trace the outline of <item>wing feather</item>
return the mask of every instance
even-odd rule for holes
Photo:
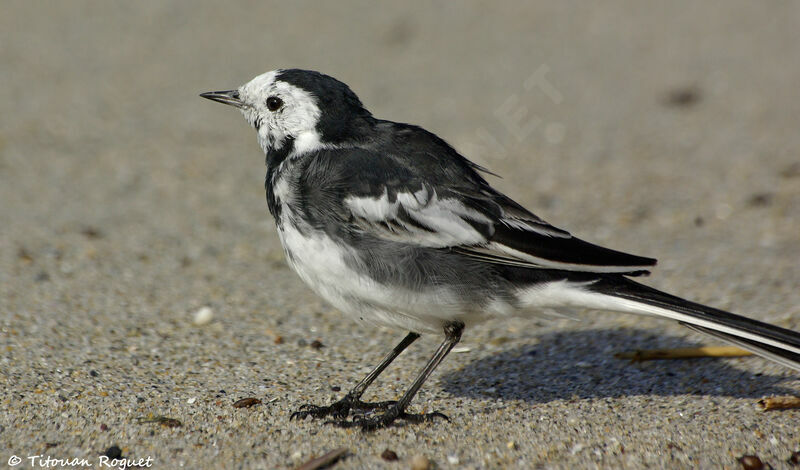
[[[363,147],[325,150],[315,157],[325,174],[324,186],[339,188],[336,201],[329,201],[354,230],[379,238],[427,248],[448,249],[484,262],[516,266],[593,272],[622,273],[629,275],[645,274],[657,260],[620,252],[586,242],[548,223],[490,186],[476,171],[476,167],[436,136],[416,127],[390,123],[386,140]],[[328,204],[314,203],[315,208]]]
[[[390,200],[388,187],[379,198],[350,196],[343,201],[355,224],[379,237],[399,242],[434,248],[449,248],[468,256],[487,262],[517,266],[600,272],[613,272],[643,275],[656,260],[628,254],[591,244],[553,227],[543,221],[508,217],[499,205],[495,204],[494,210],[479,210],[488,203],[472,204],[460,197],[439,198],[435,189],[428,185],[415,192],[397,192],[394,200]]]

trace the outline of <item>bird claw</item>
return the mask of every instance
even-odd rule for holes
[[[362,401],[358,399],[345,396],[344,398],[327,406],[319,406],[308,403],[303,405],[295,412],[290,416],[290,420],[299,419],[304,419],[309,416],[316,419],[331,416],[339,420],[345,420],[352,410],[366,411],[385,410],[396,404],[396,401],[391,401],[375,402],[371,403]]]
[[[437,418],[441,418],[449,422],[450,420],[447,416],[440,412],[426,413],[408,413],[399,409],[394,405],[382,413],[377,415],[371,413],[353,416],[349,421],[345,416],[335,420],[326,421],[327,424],[332,424],[341,428],[361,428],[362,431],[369,432],[388,427],[394,424],[396,420],[401,420],[412,423],[432,422]]]

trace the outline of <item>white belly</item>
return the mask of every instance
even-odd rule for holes
[[[457,319],[471,323],[476,312],[469,312],[453,293],[443,288],[432,288],[428,291],[420,292],[378,283],[365,274],[352,269],[352,254],[321,232],[308,229],[301,233],[289,221],[290,215],[288,207],[284,206],[281,223],[278,232],[290,265],[307,284],[319,295],[347,315],[363,321],[416,332],[441,333],[444,323]]]

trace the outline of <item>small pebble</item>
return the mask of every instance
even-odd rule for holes
[[[149,417],[141,417],[137,418],[137,422],[145,424],[146,423],[155,423],[161,425],[162,427],[173,428],[182,426],[182,424],[179,420],[165,416],[153,416]],[[151,430],[151,435],[153,435],[152,432]]]
[[[686,86],[672,90],[667,94],[664,100],[666,105],[677,107],[689,107],[699,102],[702,96],[699,88],[692,86]]]
[[[213,318],[214,313],[212,309],[208,306],[204,306],[198,310],[194,313],[193,322],[196,326],[200,326],[205,325],[211,322]]]
[[[743,470],[761,470],[765,468],[764,464],[758,456],[752,455],[744,455],[738,459],[742,466]]]
[[[26,263],[31,263],[33,260],[33,258],[29,251],[23,247],[20,247],[17,252],[17,256],[20,260],[25,262]]]
[[[448,455],[447,458],[448,463],[452,465],[458,465],[460,462],[459,458],[455,455]]]
[[[506,445],[508,449],[513,450],[517,448],[517,446],[515,442],[513,441],[508,441]]]
[[[190,398],[187,401],[188,404],[194,404],[196,402],[196,398],[194,397]]]
[[[310,345],[311,348],[319,350],[320,349],[324,346],[322,342],[318,340],[315,340],[311,342]]]
[[[428,470],[431,468],[431,464],[428,458],[422,455],[415,455],[410,462],[411,466],[411,470]]]
[[[106,431],[108,430],[108,426],[105,424],[101,424],[100,426],[100,430],[102,431]]]
[[[794,466],[800,466],[800,450],[793,452],[787,460],[787,464],[788,462]]]
[[[318,470],[324,468],[329,468],[348,453],[348,449],[343,447],[330,451],[319,457],[313,458],[296,468],[296,470]]]
[[[80,231],[84,236],[90,239],[96,239],[103,238],[103,233],[98,229],[94,227],[90,226],[86,226]]]
[[[249,398],[244,398],[237,401],[233,403],[233,407],[238,408],[247,408],[262,403],[261,400],[253,397],[247,397]]]
[[[110,459],[117,459],[121,457],[122,453],[121,449],[117,446],[115,445],[110,447],[102,454]]]
[[[382,452],[381,457],[382,459],[388,461],[397,461],[398,459],[398,455],[393,451],[389,449],[386,449]]]
[[[733,212],[733,208],[729,204],[721,203],[715,209],[715,215],[717,219],[724,220],[728,218]]]
[[[773,202],[774,198],[774,194],[766,192],[761,193],[756,193],[750,196],[747,201],[747,204],[754,207],[760,207],[769,206]]]

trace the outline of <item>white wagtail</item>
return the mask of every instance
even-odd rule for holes
[[[629,278],[649,273],[656,260],[612,250],[585,242],[544,221],[495,189],[482,176],[483,168],[469,161],[436,135],[416,126],[374,118],[348,86],[332,77],[314,71],[287,69],[264,73],[236,90],[203,93],[199,96],[237,107],[258,133],[258,140],[266,155],[266,194],[289,264],[314,291],[344,313],[363,321],[411,331],[380,363],[342,399],[329,406],[304,405],[292,417],[332,417],[340,426],[357,426],[367,430],[386,426],[398,419],[422,421],[445,416],[439,413],[412,414],[405,411],[420,387],[459,340],[465,327],[492,318],[502,319],[540,308],[579,307],[660,316],[722,339],[800,371],[800,333],[687,301],[635,282]],[[368,404],[359,400],[367,388],[402,351],[423,333],[444,333],[444,341],[400,400]]]

